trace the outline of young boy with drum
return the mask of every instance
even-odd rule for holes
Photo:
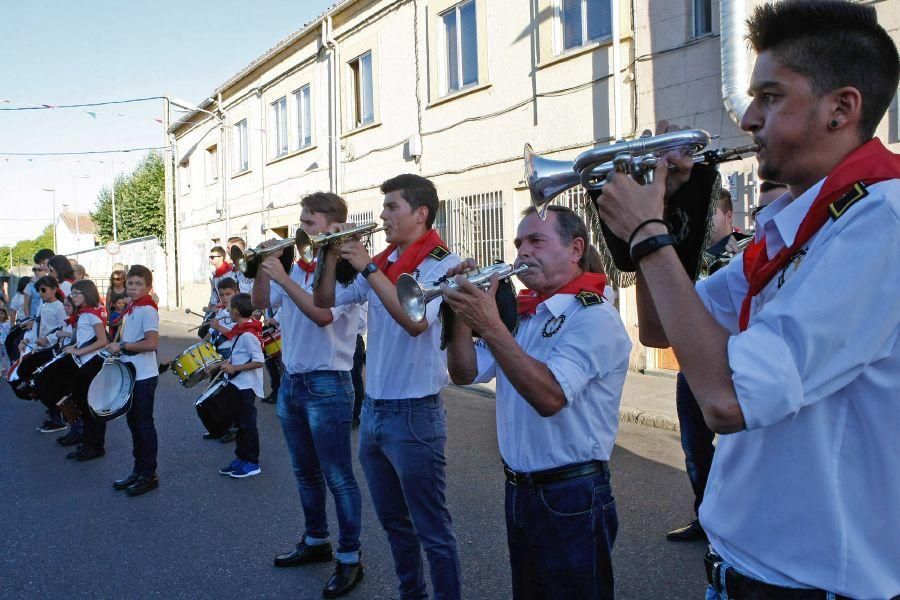
[[[41,300],[40,310],[34,327],[26,335],[21,350],[23,353],[28,345],[35,350],[46,350],[57,344],[58,338],[55,334],[65,326],[66,316],[58,281],[52,276],[46,275],[35,281],[35,287]],[[48,418],[37,430],[43,433],[53,433],[67,429],[60,412],[54,402],[50,402],[48,398],[42,398],[48,410]]]
[[[158,379],[156,352],[159,336],[159,319],[158,308],[150,294],[152,287],[152,272],[145,266],[135,265],[127,273],[126,290],[131,302],[123,317],[121,342],[112,342],[106,349],[114,354],[121,354],[121,361],[132,364],[135,370],[135,382],[131,396],[131,407],[127,414],[127,421],[132,437],[133,445],[134,467],[130,475],[113,483],[116,490],[126,490],[129,496],[140,495],[158,487],[157,466],[157,436],[153,416],[154,397]]]
[[[255,396],[263,396],[263,375],[264,357],[260,337],[262,326],[261,322],[253,317],[253,309],[250,294],[240,293],[231,298],[230,303],[231,318],[235,324],[233,328],[223,334],[233,344],[230,360],[222,365],[221,369],[227,377],[228,382],[220,393],[232,395],[229,404],[238,405],[235,458],[230,464],[219,471],[220,475],[228,475],[234,478],[244,478],[260,474],[259,459],[259,439],[256,421],[257,412],[254,403]]]
[[[239,292],[237,282],[231,277],[224,277],[216,283],[220,301],[214,308],[218,310],[210,325],[210,334],[208,334],[208,341],[212,342],[224,357],[228,358],[232,345],[230,338],[224,337],[234,326],[231,311],[231,300]]]

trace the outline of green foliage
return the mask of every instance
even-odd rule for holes
[[[153,235],[164,241],[165,235],[164,163],[161,155],[155,152],[150,152],[131,174],[118,176],[115,181],[116,221],[119,240],[126,240]],[[97,209],[90,214],[97,228],[97,234],[102,244],[113,239],[112,208],[112,199],[109,187],[103,187],[98,196]]]
[[[49,224],[37,238],[30,240],[24,240],[17,243],[12,247],[13,258],[12,262],[13,266],[29,266],[33,264],[33,256],[39,250],[45,248],[50,249],[54,248],[54,226]],[[0,268],[5,268],[9,266],[9,246],[0,247]]]

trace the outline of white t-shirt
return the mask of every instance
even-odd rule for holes
[[[81,313],[76,323],[75,336],[74,344],[77,349],[93,338],[96,338],[96,333],[93,326],[97,324],[102,324],[102,320],[92,313]],[[79,359],[83,364],[99,354],[99,349],[90,353],[80,356]]]
[[[36,317],[40,314],[40,310],[43,303],[43,300],[36,288],[36,282],[33,281],[27,285],[24,291],[24,294],[30,297],[30,302],[29,315],[26,316]],[[23,300],[23,309],[24,307],[24,298]]]
[[[51,345],[56,343],[58,337],[50,333],[55,330],[59,330],[65,327],[65,322],[67,318],[63,307],[63,303],[58,300],[50,303],[42,303],[39,318],[39,325],[33,327],[26,335],[26,340],[32,344],[36,344],[37,339],[41,337],[46,337]],[[45,348],[50,346],[43,346]]]
[[[221,326],[230,331],[234,326],[235,324],[231,317],[230,307],[219,308],[216,314],[215,318]],[[220,349],[231,348],[233,344],[233,340],[228,340],[222,333],[215,330],[211,330],[214,334],[213,339],[217,348]]]
[[[123,318],[124,323],[121,335],[121,341],[126,343],[142,341],[146,336],[147,331],[159,331],[159,312],[151,306],[147,305],[134,308],[131,313]],[[136,372],[136,381],[152,378],[159,375],[156,355],[156,351],[147,351],[132,355],[120,354],[120,360],[133,364]]]
[[[70,295],[72,286],[72,282],[64,280],[59,283],[60,292],[61,291],[64,297],[68,297]]]
[[[531,472],[596,460],[609,460],[618,430],[620,400],[626,376],[631,343],[618,313],[608,299],[598,304],[586,305],[573,294],[557,294],[538,305],[534,316],[521,317],[515,337],[516,341],[527,354],[545,364],[564,391],[566,405],[553,416],[543,417],[522,397],[498,366],[494,357],[482,339],[476,345],[478,372],[475,383],[488,382],[496,376],[496,419],[499,449],[504,460],[514,471]]]
[[[307,373],[322,370],[348,371],[352,368],[356,337],[359,326],[361,307],[354,305],[337,306],[330,309],[333,320],[331,324],[321,327],[308,318],[280,286],[272,281],[270,291],[270,306],[279,307],[278,320],[281,326],[282,344],[282,362],[289,374]],[[313,294],[312,286],[313,274],[308,274],[295,264],[290,273],[290,278],[308,293]]]
[[[748,329],[739,333],[738,316],[748,285],[743,273],[743,255],[696,286],[701,299],[716,320],[733,334],[728,343],[728,358],[737,397],[747,427],[744,431],[720,436],[699,516],[714,549],[743,574],[781,586],[818,588],[854,598],[891,598],[900,592],[900,353],[900,179],[869,185],[867,194],[837,219],[830,218],[781,272],[754,298]],[[794,242],[799,225],[822,185],[821,181],[792,202],[787,193],[757,215],[757,236],[765,236],[769,256]]]
[[[426,310],[427,329],[417,337],[411,336],[394,320],[365,278],[360,275],[347,287],[338,285],[336,291],[336,305],[369,303],[368,320],[368,344],[366,378],[366,394],[375,399],[394,399],[419,398],[439,393],[449,382],[446,366],[446,352],[440,349],[441,324],[438,315],[442,299],[438,298],[429,303]],[[430,283],[445,275],[448,270],[461,262],[460,257],[451,252],[441,260],[428,256],[412,274],[417,281]],[[396,251],[388,258],[395,262],[399,255]],[[358,331],[359,323],[354,322],[354,334]]]
[[[16,293],[10,302],[9,307],[11,310],[15,310],[17,315],[16,319],[20,320],[26,317],[23,313],[24,305],[24,294],[20,293]]]
[[[233,340],[233,347],[230,362],[235,365],[241,365],[251,362],[264,363],[265,358],[260,341],[251,333],[242,333]],[[229,377],[228,380],[239,389],[252,389],[257,397],[264,397],[263,380],[263,367],[254,369],[240,372]]]

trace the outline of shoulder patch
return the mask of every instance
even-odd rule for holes
[[[589,306],[594,305],[601,304],[605,301],[602,296],[594,292],[585,291],[581,291],[575,297],[585,306]]]
[[[448,248],[441,246],[436,246],[429,254],[429,256],[438,260],[442,260],[448,256],[451,252]]]
[[[832,219],[836,220],[842,216],[849,208],[860,200],[868,195],[867,187],[860,182],[856,182],[846,194],[829,205],[829,211]]]

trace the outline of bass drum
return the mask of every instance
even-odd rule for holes
[[[228,380],[220,379],[211,384],[198,399],[195,404],[198,416],[212,437],[217,438],[222,436],[232,425],[239,412],[239,406],[236,396],[228,391]]]
[[[44,349],[25,354],[14,362],[7,373],[7,379],[17,397],[24,400],[38,400],[40,390],[33,379],[36,370],[53,358],[53,349]]]
[[[126,414],[131,407],[131,397],[135,380],[135,370],[133,365],[122,361],[117,358],[107,356],[100,370],[92,381],[88,391],[88,405],[96,417],[104,421],[111,421]]]

